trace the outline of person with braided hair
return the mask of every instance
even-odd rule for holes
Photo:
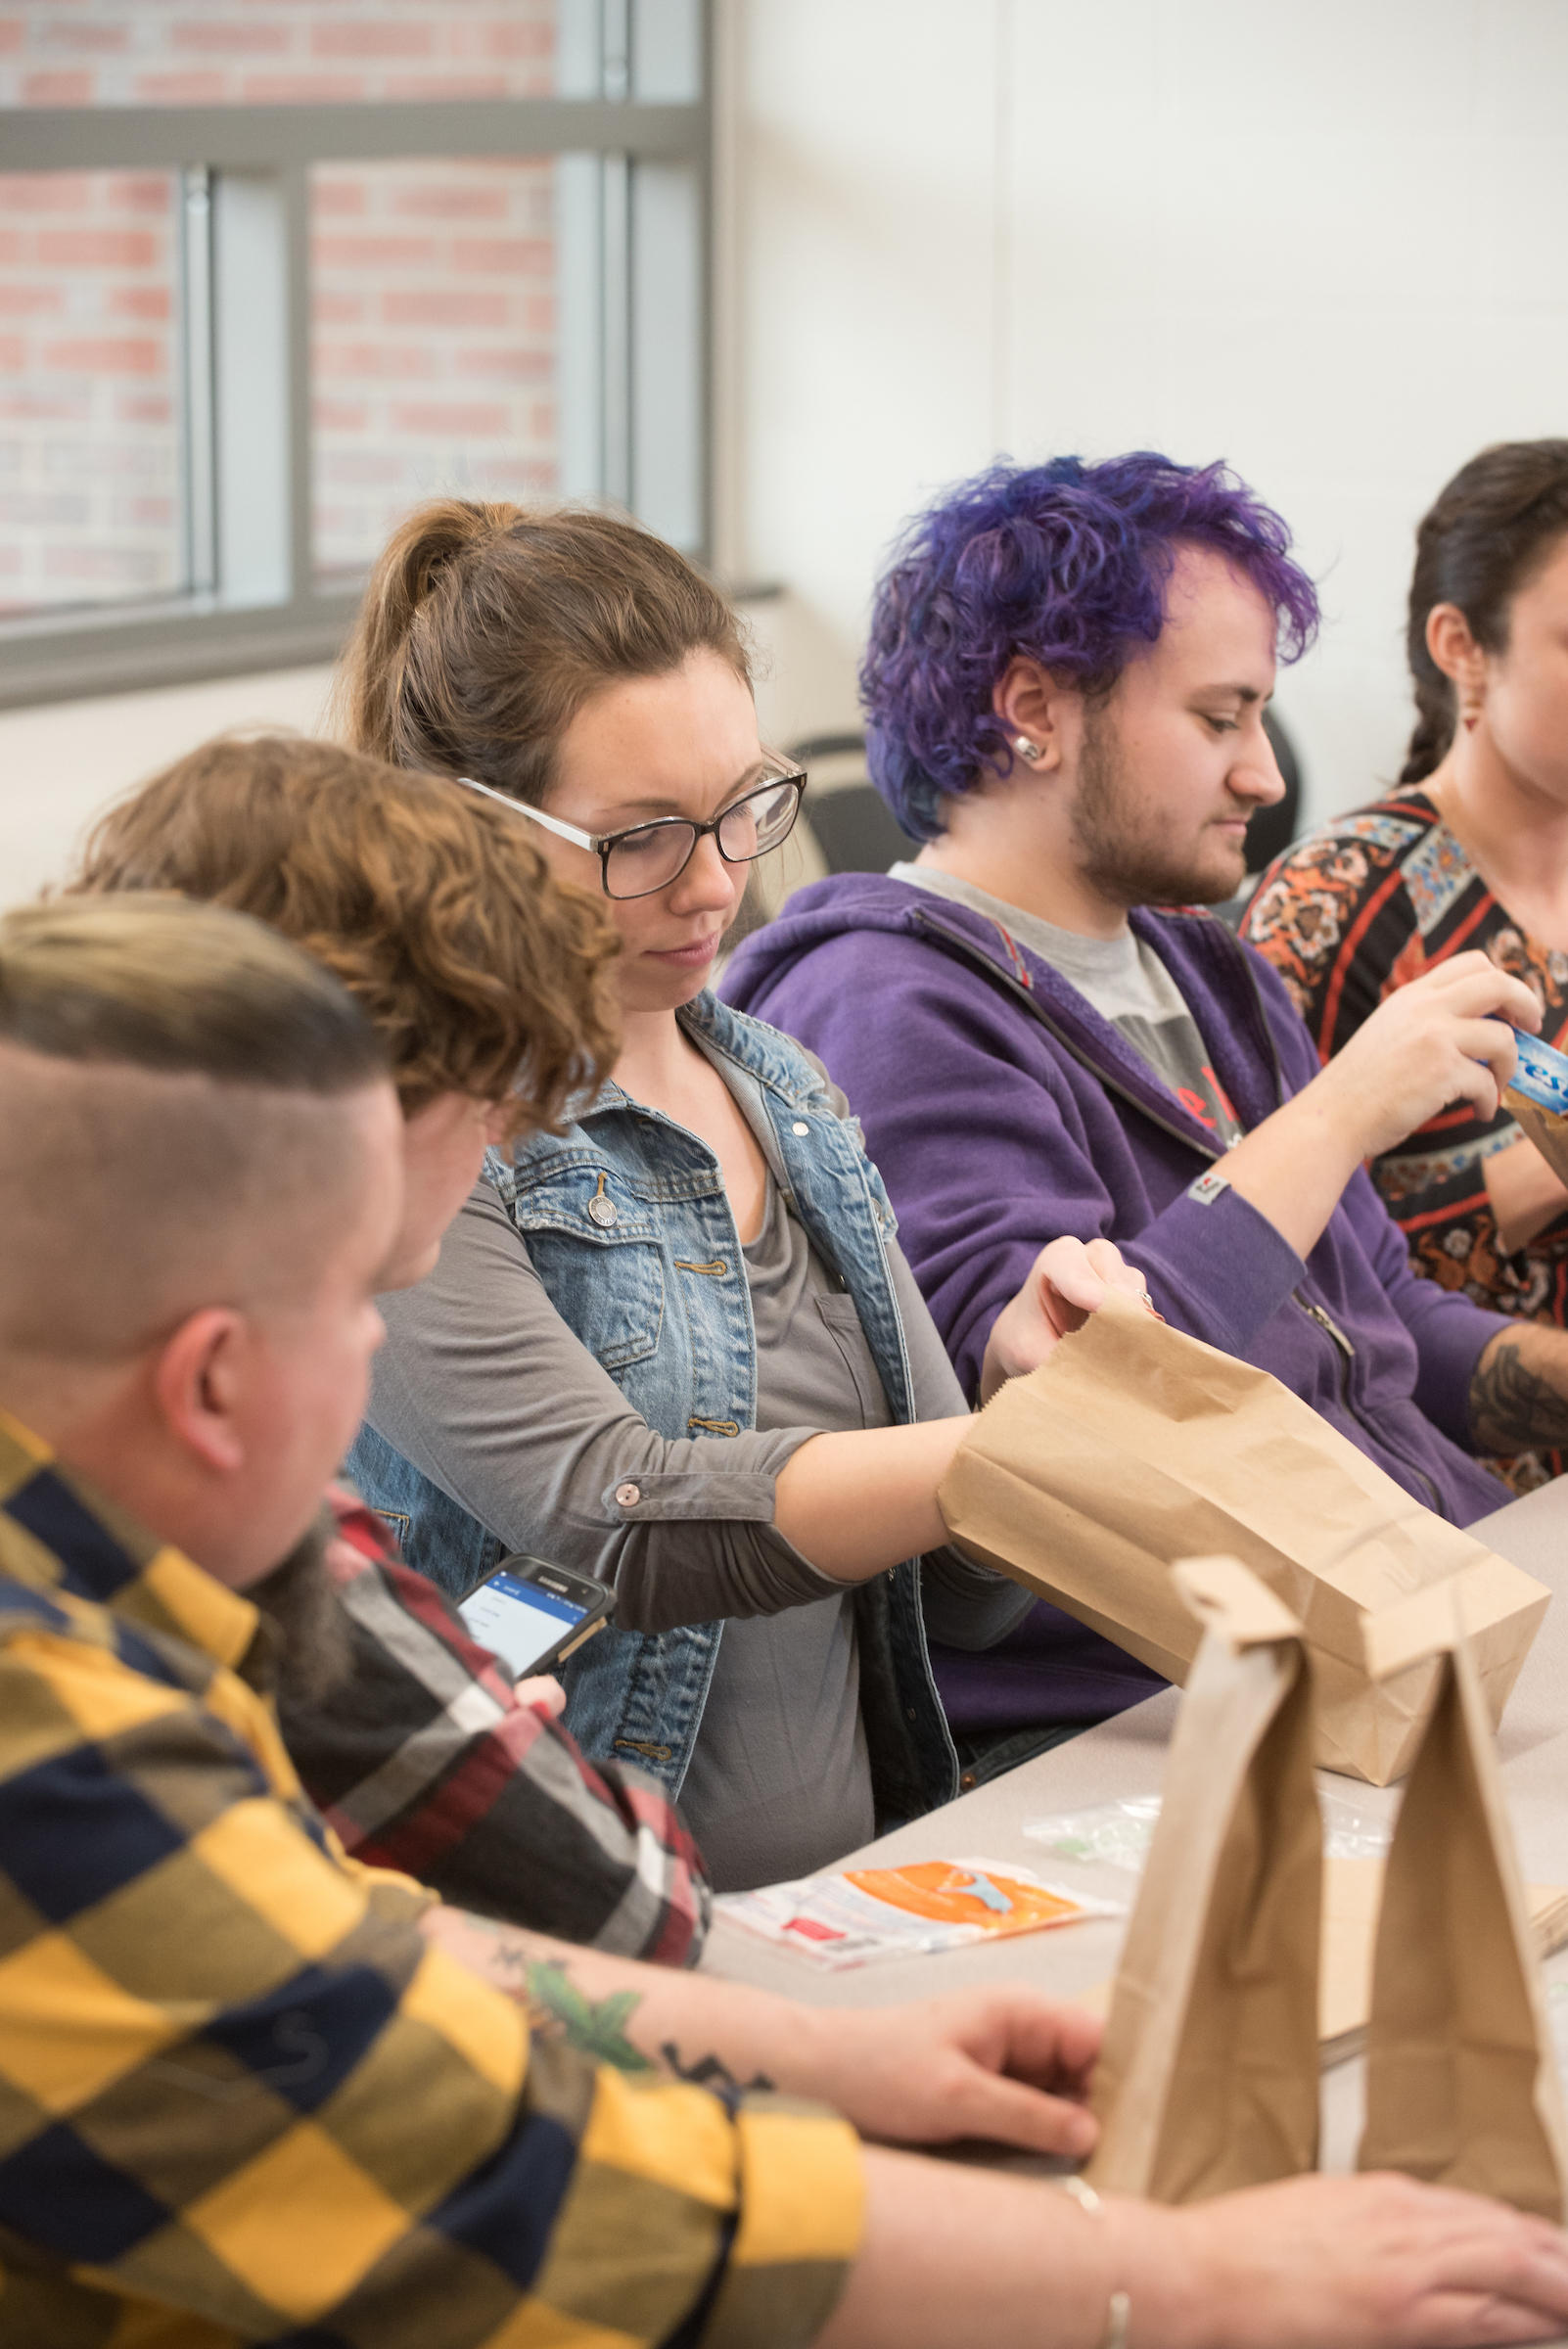
[[[1418,715],[1397,786],[1371,804],[1319,827],[1273,864],[1250,904],[1242,932],[1276,967],[1327,1064],[1391,993],[1458,953],[1479,948],[1535,991],[1546,1041],[1568,1045],[1568,439],[1545,439],[1487,447],[1454,475],[1419,526],[1407,644]],[[1375,1161],[1377,1186],[1407,1236],[1416,1270],[1497,1312],[1560,1329],[1568,1317],[1568,1191],[1506,1111],[1451,1103]],[[1568,1413],[1556,1438],[1521,1451],[1503,1439],[1496,1464],[1519,1493],[1560,1472],[1568,1455]]]

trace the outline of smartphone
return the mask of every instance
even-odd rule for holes
[[[550,1672],[604,1626],[615,1601],[611,1589],[528,1554],[507,1557],[459,1605],[458,1611],[470,1635],[503,1659],[517,1678]]]

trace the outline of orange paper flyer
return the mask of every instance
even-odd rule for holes
[[[718,1912],[770,1940],[799,1949],[819,1964],[843,1968],[885,1957],[921,1954],[1068,1924],[1084,1918],[1126,1913],[1121,1905],[1047,1884],[1019,1865],[977,1859],[914,1863],[900,1867],[827,1873],[719,1899]]]

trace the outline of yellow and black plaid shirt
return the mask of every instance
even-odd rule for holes
[[[424,1942],[415,1921],[430,1897],[409,1881],[348,1863],[299,1788],[264,1695],[272,1636],[249,1603],[145,1534],[0,1413],[0,2349],[226,2349],[241,2342],[308,2349],[786,2349],[811,2340],[827,2317],[859,2235],[860,2175],[853,2133],[834,2119],[626,2077],[530,2038],[521,2010]]]

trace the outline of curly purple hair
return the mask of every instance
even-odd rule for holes
[[[1289,528],[1222,463],[1188,468],[1149,451],[1089,465],[1068,456],[1029,469],[1004,460],[948,492],[909,523],[878,586],[860,679],[871,775],[906,834],[928,840],[941,834],[939,801],[1009,766],[1005,733],[991,705],[994,683],[1019,654],[1096,696],[1110,692],[1135,645],[1155,642],[1163,625],[1165,586],[1181,545],[1210,547],[1243,570],[1278,617],[1280,657],[1293,662],[1311,645],[1320,615],[1314,584],[1292,556]]]

